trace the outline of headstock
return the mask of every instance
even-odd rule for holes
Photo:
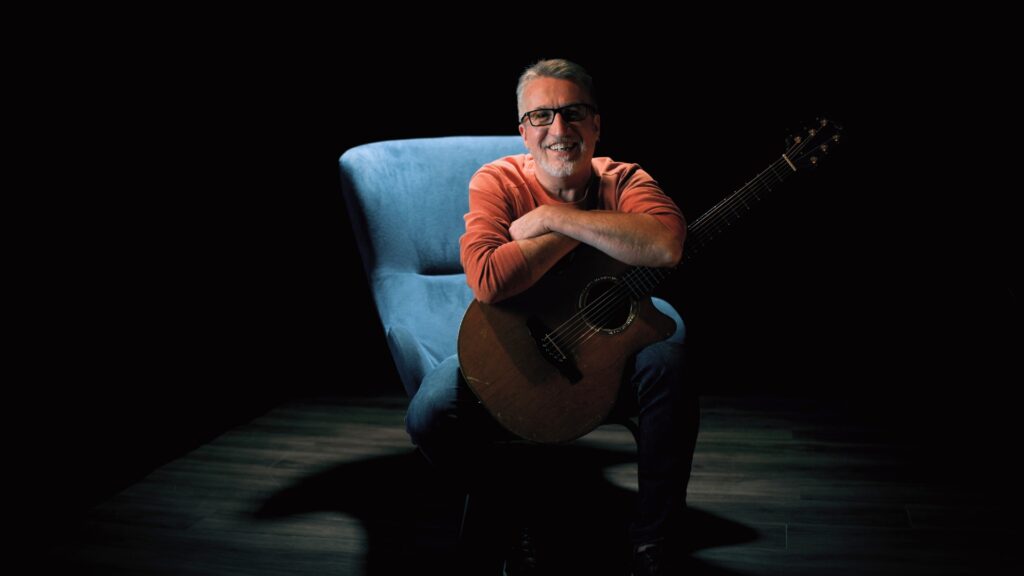
[[[817,120],[814,126],[797,135],[787,138],[787,149],[784,155],[788,162],[795,169],[803,169],[812,168],[818,165],[823,157],[827,154],[839,143],[842,127],[834,122],[823,118]]]

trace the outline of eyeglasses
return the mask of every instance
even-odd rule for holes
[[[526,112],[521,118],[519,123],[522,124],[528,119],[531,125],[535,127],[547,126],[553,124],[556,114],[561,114],[565,122],[577,122],[586,118],[588,113],[597,113],[597,107],[584,103],[576,103],[558,108],[542,108]]]

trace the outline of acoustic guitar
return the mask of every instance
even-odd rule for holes
[[[473,300],[463,318],[458,338],[459,367],[470,389],[503,427],[526,440],[545,443],[569,442],[593,430],[607,418],[616,401],[628,359],[640,349],[673,335],[675,323],[654,307],[649,294],[674,269],[639,267],[625,265],[586,245],[580,246],[524,293],[492,305]],[[691,258],[792,174],[815,165],[839,140],[840,127],[831,121],[819,120],[815,127],[789,141],[785,153],[750,181],[689,224],[682,263]]]

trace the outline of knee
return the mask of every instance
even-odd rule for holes
[[[682,344],[670,341],[662,341],[651,345],[640,351],[637,356],[636,363],[637,372],[657,380],[681,380],[685,361],[685,350]]]
[[[682,394],[685,390],[684,377],[685,353],[683,345],[672,341],[662,341],[649,346],[641,351],[636,358],[636,370],[634,374],[634,382],[638,396],[642,397],[655,392],[668,392],[674,395]]]
[[[410,402],[406,416],[406,429],[413,443],[419,446],[428,442],[444,428],[446,420],[453,417],[456,407],[457,391],[459,375],[457,357],[453,356],[444,361],[426,376]]]

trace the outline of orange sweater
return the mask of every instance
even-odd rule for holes
[[[542,276],[542,272],[530,270],[524,255],[509,233],[511,223],[540,205],[563,203],[548,195],[536,179],[534,159],[529,154],[504,157],[484,166],[472,177],[469,188],[469,212],[465,215],[466,233],[460,238],[461,260],[470,287],[477,299],[495,302],[522,292],[531,286]],[[594,171],[600,180],[597,209],[653,215],[677,236],[681,245],[685,237],[685,223],[681,211],[650,176],[636,164],[619,163],[604,157],[591,160]]]

